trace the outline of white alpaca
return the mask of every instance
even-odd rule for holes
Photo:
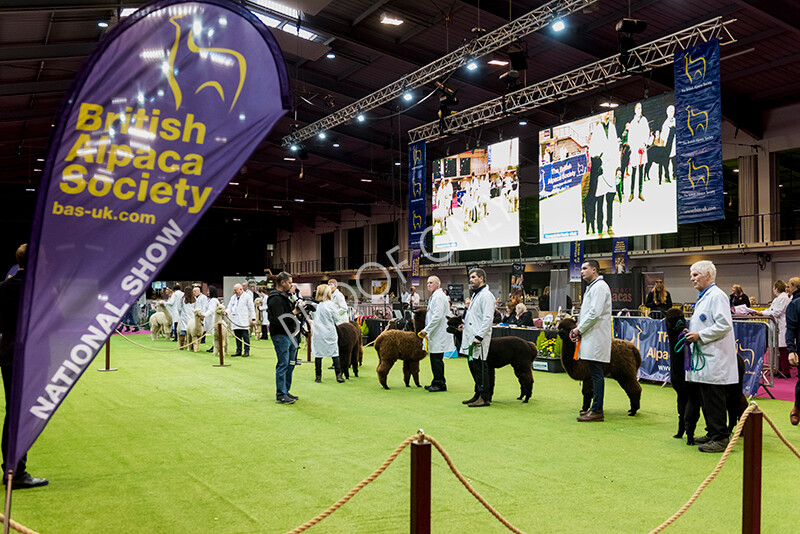
[[[261,334],[261,327],[263,323],[262,319],[262,311],[260,310],[263,300],[258,296],[254,301],[254,306],[256,314],[256,322],[250,324],[251,342],[260,338]]]
[[[222,343],[222,354],[227,354],[228,350],[228,328],[225,319],[226,307],[220,303],[215,310],[214,319],[213,336],[214,334],[214,353],[218,355],[220,352],[220,343]],[[219,324],[221,324],[222,335],[220,337],[219,333],[220,329]]]
[[[149,321],[151,333],[151,337],[153,341],[157,340],[162,333],[167,341],[171,335],[172,322],[172,318],[163,300],[159,300],[156,305],[157,310],[158,311],[151,316]]]
[[[199,352],[199,347],[203,332],[203,322],[204,318],[202,310],[195,308],[193,317],[188,320],[186,334],[186,342],[194,352]]]

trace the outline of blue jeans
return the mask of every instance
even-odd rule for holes
[[[595,413],[603,413],[604,387],[604,370],[602,362],[591,361],[587,361],[589,368],[592,381],[593,391],[593,395],[592,404],[590,410]]]
[[[283,396],[289,393],[291,387],[293,370],[297,352],[297,346],[294,340],[288,335],[272,335],[273,345],[276,351],[277,358],[276,371],[276,399],[280,399]]]

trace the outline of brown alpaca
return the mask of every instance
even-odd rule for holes
[[[640,401],[642,389],[637,379],[638,370],[641,365],[641,356],[637,347],[631,342],[613,338],[610,363],[604,363],[605,376],[616,380],[629,397],[630,405],[629,416],[634,416],[640,407]],[[558,325],[559,334],[562,340],[561,362],[568,375],[575,380],[582,381],[582,387],[583,401],[582,410],[588,410],[593,396],[593,388],[588,363],[583,360],[574,360],[575,343],[569,339],[569,332],[577,326],[575,320],[571,318],[564,318]]]
[[[188,320],[186,334],[187,332],[186,342],[194,352],[199,352],[200,341],[203,334],[203,322],[204,318],[202,310],[195,308],[193,317]]]
[[[355,377],[358,377],[358,367],[363,359],[362,336],[361,330],[357,323],[353,322],[349,322],[337,325],[338,345],[341,368],[346,379],[349,379],[349,369],[351,365]]]
[[[423,348],[423,340],[416,334],[424,328],[426,308],[420,308],[415,311],[414,320],[415,328],[413,332],[392,329],[386,330],[378,336],[374,344],[379,360],[377,371],[379,382],[385,389],[389,389],[387,382],[388,373],[397,360],[403,360],[403,366],[404,380],[406,387],[410,387],[410,377],[413,376],[416,387],[421,387],[419,379],[419,362],[427,356],[427,352]]]

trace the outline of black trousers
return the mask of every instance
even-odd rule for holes
[[[707,434],[712,440],[717,441],[730,436],[727,427],[726,385],[695,383],[690,388],[690,392],[687,404],[686,418],[696,417],[701,406],[705,418]],[[696,406],[699,401],[700,406]]]
[[[266,324],[262,324],[261,329],[261,340],[267,340],[269,339],[268,332],[268,325]]]
[[[234,332],[236,344],[236,354],[249,354],[250,346],[250,333],[248,329],[234,329]],[[244,344],[244,350],[241,349]]]
[[[431,385],[439,387],[446,388],[443,357],[445,353],[430,353],[430,359],[431,369],[433,377]]]
[[[475,385],[474,392],[486,402],[492,401],[495,379],[495,370],[489,366],[485,360],[474,359],[468,363]]]
[[[13,365],[1,365],[2,374],[6,403],[2,437],[2,448],[3,462],[2,466],[3,472],[3,478],[5,478],[6,468],[6,459],[8,450],[9,401],[11,394],[13,375]],[[19,478],[25,474],[26,470],[27,454],[19,460],[16,468],[14,477]]]
[[[608,193],[604,195],[596,197],[596,209],[595,209],[597,220],[597,232],[603,233],[604,201],[606,208],[606,227],[610,229],[613,225],[613,207],[614,193]]]
[[[641,196],[643,187],[644,175],[644,165],[637,166],[633,166],[631,169],[631,196],[634,195],[636,179],[637,173],[639,177],[638,186],[639,184],[639,193]]]

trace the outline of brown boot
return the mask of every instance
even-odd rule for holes
[[[478,399],[468,405],[468,407],[479,407],[490,406],[491,403],[489,401],[485,401],[482,397],[479,397]]]
[[[584,415],[579,416],[577,419],[578,422],[600,422],[604,421],[604,413],[596,413],[591,410]]]
[[[184,334],[179,334],[178,337],[178,345],[180,350],[185,350],[186,335]]]
[[[336,375],[336,381],[340,383],[346,382],[342,372],[338,372]]]

